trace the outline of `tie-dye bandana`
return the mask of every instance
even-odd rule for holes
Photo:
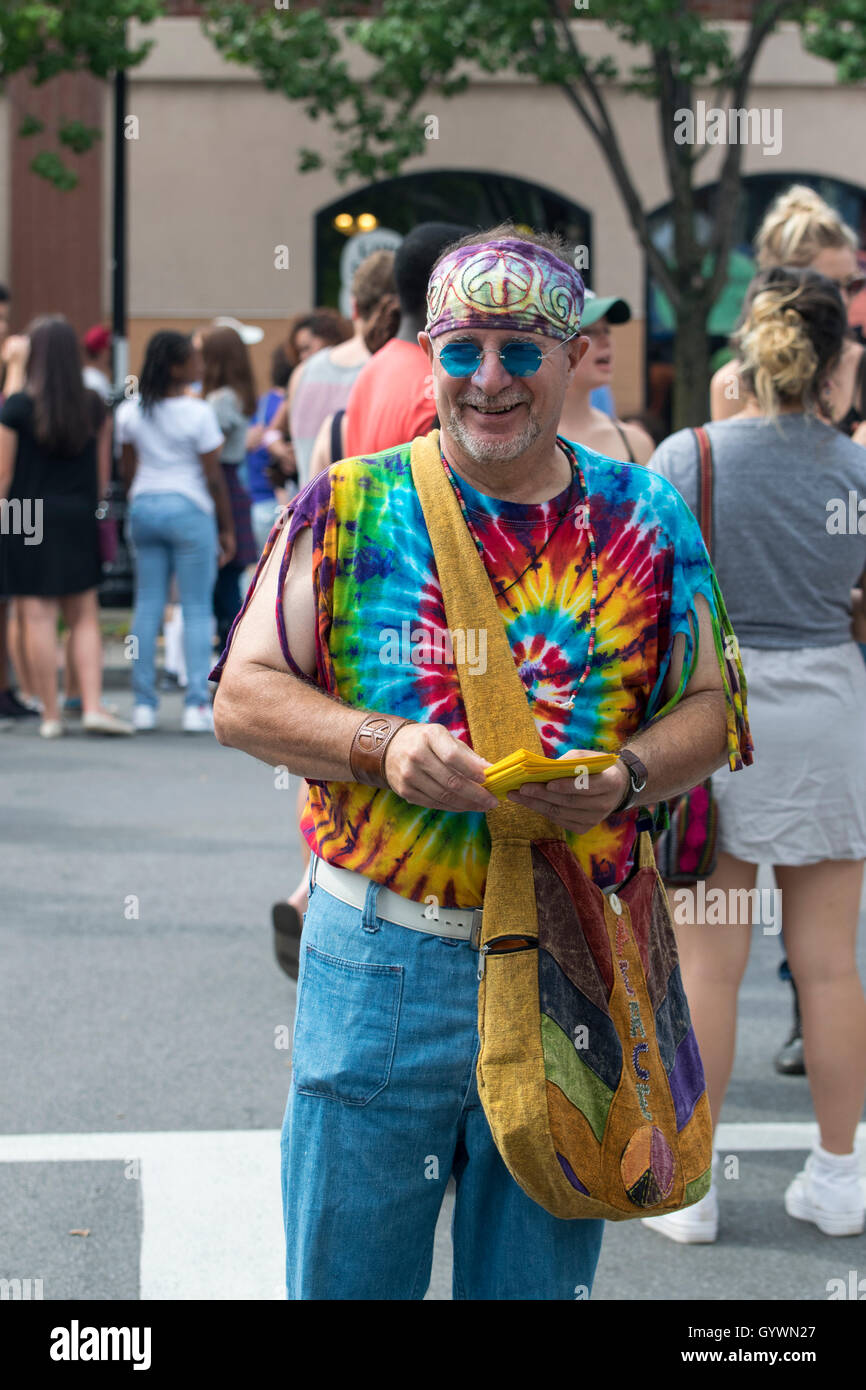
[[[540,246],[512,238],[502,240],[461,247],[448,254],[434,269],[429,284],[427,300],[427,331],[431,338],[453,330],[475,328],[533,332],[563,340],[578,333],[584,300],[584,281],[574,268]]]
[[[676,490],[661,476],[573,445],[584,469],[598,554],[597,642],[588,679],[576,688],[587,661],[592,574],[584,508],[576,481],[557,497],[535,506],[495,500],[459,482],[490,571],[504,587],[527,572],[498,602],[545,754],[555,759],[575,747],[615,752],[635,732],[679,699],[696,656],[693,628],[696,595],[703,594],[711,610],[718,661],[728,676],[728,750],[731,769],[752,761],[741,668],[732,673],[723,645],[727,617],[697,523]],[[379,710],[423,722],[438,722],[468,744],[470,740],[453,655],[459,641],[465,642],[466,660],[482,680],[486,653],[482,633],[449,634],[433,555],[411,474],[409,444],[367,458],[344,460],[315,478],[285,509],[269,539],[250,591],[287,525],[288,542],[279,572],[281,593],[294,540],[302,529],[311,526],[317,625],[317,685],[360,709]],[[482,903],[491,840],[483,813],[447,813],[410,804],[393,793],[352,782],[311,782],[301,829],[311,849],[326,860],[360,872],[415,901],[434,895],[441,906],[473,906]],[[631,867],[637,812],[614,815],[584,836],[567,836],[583,867],[602,889],[623,881]],[[663,690],[675,635],[685,635],[685,657],[679,691],[666,705]],[[301,677],[287,644],[282,604],[278,600],[274,619],[288,669]],[[563,509],[567,518],[544,545]],[[219,679],[225,653],[212,676]]]

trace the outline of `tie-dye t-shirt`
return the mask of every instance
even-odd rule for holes
[[[676,633],[685,634],[686,650],[680,693],[694,661],[695,596],[702,592],[711,608],[719,662],[729,677],[728,739],[730,767],[752,761],[741,669],[723,654],[727,619],[698,525],[674,487],[656,474],[573,445],[585,475],[598,559],[597,637],[590,673],[577,689],[587,662],[592,574],[585,509],[576,477],[561,494],[542,504],[524,505],[487,496],[457,479],[490,572],[507,591],[497,599],[545,754],[556,759],[572,749],[616,750],[664,708],[663,689]],[[280,574],[280,594],[297,533],[311,526],[317,623],[317,684],[356,707],[443,725],[471,745],[434,559],[411,474],[409,444],[369,457],[343,460],[316,478],[290,502],[272,532],[250,591],[286,524],[290,532]],[[311,849],[326,861],[357,871],[416,901],[434,895],[442,906],[476,906],[482,902],[490,844],[484,813],[452,813],[412,805],[391,792],[352,782],[311,782],[301,829]],[[586,870],[601,888],[620,883],[630,870],[638,812],[634,808],[568,840]],[[303,677],[288,648],[280,599],[274,613],[284,657],[292,673]],[[484,653],[467,638],[466,660],[481,669]],[[218,680],[225,654],[213,674]]]

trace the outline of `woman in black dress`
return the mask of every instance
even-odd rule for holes
[[[109,481],[111,461],[111,422],[98,395],[84,387],[77,339],[73,328],[61,315],[36,319],[28,330],[29,348],[24,389],[8,396],[0,411],[0,520],[4,533],[0,590],[18,601],[35,692],[44,705],[41,735],[53,738],[64,732],[59,713],[57,621],[60,610],[69,629],[69,654],[79,675],[83,707],[82,725],[89,732],[127,734],[133,729],[101,708],[102,654],[97,592],[101,571],[96,509]]]

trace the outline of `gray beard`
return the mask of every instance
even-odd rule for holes
[[[460,416],[456,407],[452,407],[447,424],[448,431],[468,456],[478,463],[510,462],[519,457],[536,442],[542,432],[540,426],[531,414],[524,428],[519,435],[501,440],[480,441],[471,431]]]

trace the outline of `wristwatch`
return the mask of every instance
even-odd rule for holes
[[[613,813],[618,813],[627,809],[635,803],[640,793],[645,789],[648,779],[648,773],[644,764],[637,755],[625,747],[619,753],[618,758],[625,766],[628,773],[629,783],[623,798],[617,806],[613,808]]]

